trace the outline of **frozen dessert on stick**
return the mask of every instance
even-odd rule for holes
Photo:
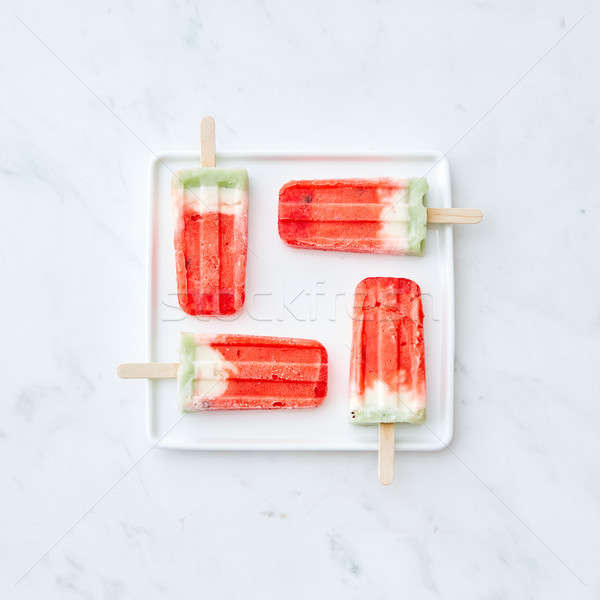
[[[422,255],[424,251],[427,223],[478,223],[482,217],[481,211],[475,209],[435,208],[425,208],[425,201],[428,185],[425,178],[399,179],[380,178],[374,179],[309,180],[288,182],[280,189],[278,226],[281,239],[291,246],[324,250],[407,255]]]
[[[248,177],[246,169],[225,169],[215,167],[215,152],[214,119],[205,116],[201,124],[202,168],[180,170],[173,175],[171,189],[174,219],[174,238],[178,301],[182,309],[190,315],[227,315],[235,313],[242,307],[245,297],[245,277],[247,250]]]
[[[183,411],[190,412],[217,410],[300,408],[316,407],[322,403],[327,391],[328,362],[326,349],[318,342],[312,340],[246,335],[181,333],[180,363],[153,363],[120,365],[118,375],[124,378],[149,378],[176,377],[180,404]]]
[[[383,483],[389,483],[393,477],[394,438],[394,423],[421,423],[425,422],[426,398],[425,353],[423,326],[423,313],[420,288],[414,281],[402,278],[384,277],[371,277],[360,282],[355,291],[350,371],[349,400],[350,418],[352,422],[361,425],[379,424],[380,442],[380,478]]]

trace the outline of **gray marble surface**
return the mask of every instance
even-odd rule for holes
[[[600,352],[600,217],[599,21],[592,2],[365,2],[124,2],[10,2],[0,8],[0,173],[3,342],[1,348],[4,391],[0,405],[0,598],[412,598],[600,598],[599,360]],[[143,384],[118,381],[115,364],[143,357],[146,176],[154,152],[199,146],[198,118],[207,112],[216,115],[220,150],[386,151],[433,148],[449,152],[455,205],[482,207],[486,219],[480,226],[456,228],[456,431],[452,447],[436,454],[399,454],[395,485],[383,489],[377,482],[374,454],[314,453],[188,453],[150,449],[143,426]]]

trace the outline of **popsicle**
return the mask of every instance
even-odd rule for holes
[[[223,169],[214,167],[214,126],[213,122],[213,137],[202,139],[203,168],[186,169],[176,172],[172,178],[171,192],[173,204],[175,261],[178,299],[181,308],[190,315],[227,315],[235,313],[242,307],[245,297],[245,277],[247,246],[248,177],[246,169]],[[212,158],[206,148],[213,144]]]
[[[177,379],[181,405],[184,411],[243,409],[301,408],[319,406],[326,395],[328,362],[326,350],[319,342],[299,339],[238,335],[212,335],[181,333],[180,361]]]
[[[280,189],[278,226],[281,239],[291,246],[325,250],[406,255],[422,255],[424,251],[427,223],[476,223],[482,219],[481,211],[473,209],[426,209],[424,201],[429,186],[425,178],[400,179],[379,178],[373,179],[309,180],[288,182]]]
[[[353,336],[351,353],[349,401],[351,422],[362,425],[380,424],[380,462],[382,451],[382,439],[388,440],[387,459],[392,461],[392,478],[393,472],[394,423],[424,423],[426,414],[426,396],[425,353],[423,327],[423,313],[420,288],[414,281],[402,278],[384,277],[366,278],[358,284],[355,293],[353,320]],[[386,467],[390,479],[389,463]]]
[[[121,365],[118,370],[119,376],[126,378],[162,378],[177,377],[178,396],[182,410],[188,412],[225,410],[300,408],[317,407],[323,402],[327,391],[328,360],[325,348],[318,341],[299,339],[244,335],[181,333],[180,363],[137,363]]]
[[[393,423],[397,422],[422,423],[425,419],[426,400],[425,357],[423,330],[423,315],[420,288],[414,281],[402,278],[384,277],[371,277],[360,282],[355,291],[350,376],[350,412],[352,422],[359,424]]]

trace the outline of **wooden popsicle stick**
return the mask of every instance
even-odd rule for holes
[[[395,440],[395,423],[379,423],[378,462],[378,477],[380,482],[384,485],[388,485],[392,483],[394,476]]]
[[[215,123],[214,118],[210,116],[202,117],[201,124],[201,163],[202,167],[215,167],[216,163],[216,159],[215,157],[216,151],[215,128]]]
[[[179,363],[126,363],[118,366],[117,370],[117,374],[120,378],[149,379],[176,378]]]
[[[478,209],[452,208],[427,208],[427,217],[428,223],[455,224],[475,224],[481,222],[483,216],[482,212]]]

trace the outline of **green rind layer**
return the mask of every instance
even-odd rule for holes
[[[248,190],[248,174],[246,169],[231,169],[209,168],[204,168],[200,169],[192,169],[182,170],[176,173],[175,177],[177,182],[185,189],[193,188],[203,186],[217,186],[225,188],[235,188],[244,190]]]
[[[408,232],[408,245],[410,254],[422,256],[424,252],[427,226],[427,210],[424,203],[426,194],[428,190],[428,184],[426,179],[422,178],[414,178],[409,180],[408,193],[408,211],[409,215]]]
[[[182,408],[190,401],[193,395],[193,388],[195,373],[194,363],[196,346],[193,334],[185,333],[181,333],[180,360],[177,375],[178,391],[180,403]]]
[[[401,409],[393,408],[359,408],[351,411],[351,422],[355,424],[364,425],[369,425],[381,423],[406,423],[419,424],[425,422],[426,416],[426,409],[424,408],[412,411],[406,408]]]

